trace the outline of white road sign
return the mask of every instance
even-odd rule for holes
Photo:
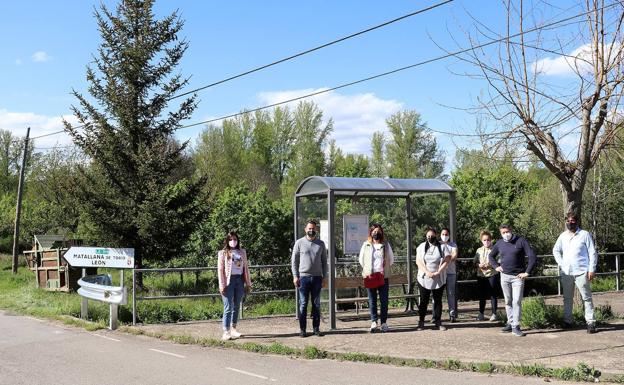
[[[63,256],[72,267],[100,267],[123,268],[134,268],[134,248],[116,248],[94,247],[71,247]]]

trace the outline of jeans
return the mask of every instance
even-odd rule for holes
[[[524,284],[524,280],[514,275],[500,273],[501,277],[501,285],[505,301],[506,312],[508,321],[506,322],[513,327],[520,326],[522,304]]]
[[[300,330],[305,331],[306,329],[307,314],[308,298],[311,297],[312,308],[313,329],[318,329],[320,326],[320,296],[322,285],[322,276],[300,276],[300,283],[298,291],[299,293],[299,310],[298,314]]]
[[[445,289],[445,286],[433,290],[425,288],[419,284],[420,301],[418,306],[419,314],[419,318],[420,322],[424,322],[429,301],[431,294],[433,294],[433,309],[432,313],[434,322],[437,326],[441,324],[442,307],[442,296]]]
[[[497,289],[500,285],[500,276],[501,275],[497,274],[490,277],[477,277],[478,288],[479,296],[479,312],[484,314],[487,299],[490,299],[492,314],[496,314],[497,310]]]
[[[380,287],[372,289],[367,289],[368,294],[369,306],[371,321],[375,322],[378,320],[377,307],[377,294],[379,294],[380,308],[381,312],[380,316],[382,324],[387,322],[388,306],[389,283],[388,279],[385,279],[385,283]]]
[[[223,330],[229,330],[231,326],[236,326],[237,322],[239,309],[244,293],[244,283],[242,275],[232,275],[230,278],[230,283],[226,288],[225,295],[222,295],[223,305],[224,303]]]
[[[447,274],[446,283],[446,287],[447,299],[450,317],[457,317],[457,307],[456,286],[457,278],[456,274]]]
[[[572,323],[573,320],[572,315],[574,288],[575,284],[577,288],[578,288],[584,303],[585,319],[588,325],[595,323],[594,313],[594,309],[590,284],[587,278],[587,272],[579,275],[569,275],[562,272],[561,275],[561,283],[564,300],[564,322],[568,323]]]

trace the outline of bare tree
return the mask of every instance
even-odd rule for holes
[[[485,25],[475,22],[476,33],[469,33],[472,49],[461,54],[459,58],[473,64],[478,74],[471,74],[487,81],[488,90],[485,96],[477,99],[478,110],[496,120],[505,132],[489,133],[490,145],[513,142],[525,145],[528,154],[533,153],[558,180],[563,194],[563,212],[573,211],[580,216],[584,190],[589,172],[598,160],[602,151],[613,144],[617,132],[621,127],[621,101],[624,78],[624,49],[622,30],[624,18],[624,1],[616,0],[607,3],[603,0],[586,0],[578,4],[579,10],[574,11],[574,16],[552,20],[537,20],[555,7],[547,2],[530,1],[516,0],[504,0],[507,28],[503,35],[497,34]],[[484,42],[496,41],[496,46]]]

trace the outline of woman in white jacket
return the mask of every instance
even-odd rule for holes
[[[394,257],[392,249],[388,242],[381,224],[374,224],[369,228],[368,239],[362,245],[359,255],[359,263],[362,268],[362,276],[364,277],[367,288],[371,321],[370,333],[374,333],[378,328],[378,321],[381,322],[380,328],[381,332],[387,332],[388,328],[387,324],[388,304],[389,283],[388,279],[391,265],[394,263]],[[378,316],[377,307],[377,296],[379,296],[380,313]]]

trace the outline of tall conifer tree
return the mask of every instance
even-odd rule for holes
[[[185,152],[187,143],[178,143],[173,136],[183,120],[189,118],[196,107],[196,95],[180,99],[172,99],[187,83],[189,79],[176,72],[176,68],[188,46],[188,42],[177,38],[184,24],[176,12],[160,20],[155,19],[152,0],[122,0],[113,12],[103,5],[94,12],[102,40],[92,63],[86,67],[89,98],[74,90],[73,94],[78,100],[78,106],[71,106],[81,125],[73,127],[65,121],[65,127],[75,143],[90,159],[89,165],[83,169],[79,192],[83,205],[83,210],[93,233],[93,238],[104,245],[134,247],[137,265],[141,266],[144,260],[163,261],[180,255],[183,245],[190,235],[201,212],[198,198],[203,181],[192,181]]]

